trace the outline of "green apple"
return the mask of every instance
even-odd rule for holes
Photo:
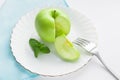
[[[79,51],[75,48],[71,42],[64,36],[66,35],[60,35],[62,36],[58,36],[55,41],[55,46],[57,53],[63,60],[68,61],[75,61],[79,59],[80,55]]]
[[[64,34],[67,35],[70,31],[70,20],[68,16],[62,11],[58,9],[51,9],[47,8],[42,10],[37,14],[35,21],[35,24],[37,32],[40,37],[43,41],[50,42],[54,42],[56,37],[62,35],[60,34]]]

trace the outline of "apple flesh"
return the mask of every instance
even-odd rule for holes
[[[68,61],[74,61],[78,60],[79,56],[80,58],[80,53],[79,52],[73,45],[65,36],[66,35],[60,35],[62,36],[58,36],[55,41],[55,46],[57,53],[63,60]]]
[[[64,34],[67,35],[70,31],[70,21],[68,17],[65,13],[58,9],[50,9],[46,8],[48,9],[44,9],[39,12],[36,17],[35,22],[35,26],[38,34],[43,41],[50,42],[54,42],[56,37],[62,35],[60,34]]]

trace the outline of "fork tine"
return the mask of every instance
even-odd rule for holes
[[[75,43],[78,45],[82,46],[86,46],[86,43],[82,41],[82,40],[78,38],[78,39],[75,40]]]
[[[88,44],[90,43],[88,40],[80,38],[77,39],[87,45]]]
[[[83,44],[76,39],[73,43],[78,44],[76,45],[81,45]]]
[[[77,39],[72,43],[74,43],[80,46],[84,46],[82,45],[84,44]]]
[[[89,44],[89,41],[86,40],[81,38],[79,38],[78,37],[77,42],[80,43],[85,46]]]
[[[87,40],[81,38],[77,38],[73,43],[75,43],[75,44],[80,46],[84,48],[85,49],[90,52],[92,50],[96,48],[96,44],[93,43]]]
[[[81,46],[85,48],[87,48],[88,51],[90,51],[97,47],[98,46],[94,43],[84,39],[80,38],[79,38],[75,41],[77,41],[79,45],[79,42]]]

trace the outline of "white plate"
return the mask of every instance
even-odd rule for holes
[[[30,47],[28,42],[30,38],[35,38],[39,40],[41,40],[40,39],[36,32],[34,24],[35,17],[39,10],[41,9],[36,9],[32,11],[23,16],[18,22],[13,30],[13,32],[11,38],[11,48],[15,57],[17,62],[21,64],[24,68],[34,73],[35,73],[46,76],[58,76],[68,74],[76,71],[83,67],[84,67],[84,65],[88,63],[90,60],[92,56],[83,50],[78,47],[77,47],[81,53],[81,56],[78,61],[74,62],[66,62],[62,60],[57,56],[54,54],[56,54],[53,49],[50,54],[45,54],[41,55],[37,58],[34,57],[33,52]],[[85,16],[78,12],[72,9],[68,8],[59,8],[62,10],[70,17],[71,23],[71,29],[70,33],[67,37],[72,41],[79,37],[90,40],[90,41],[97,42],[96,31],[94,27],[91,23],[88,18],[85,17]]]

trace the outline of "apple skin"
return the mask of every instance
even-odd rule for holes
[[[66,61],[73,62],[73,61],[77,61],[78,60],[80,56],[80,52],[76,49],[70,41],[66,38],[64,34],[62,35],[57,37],[55,41],[55,46],[58,56],[62,59]]]
[[[38,34],[43,41],[50,42],[54,42],[56,37],[62,35],[60,34],[64,34],[67,35],[70,31],[70,20],[66,14],[60,10],[58,9],[51,9],[47,8],[42,10],[37,14],[35,21],[35,24],[36,30]]]

